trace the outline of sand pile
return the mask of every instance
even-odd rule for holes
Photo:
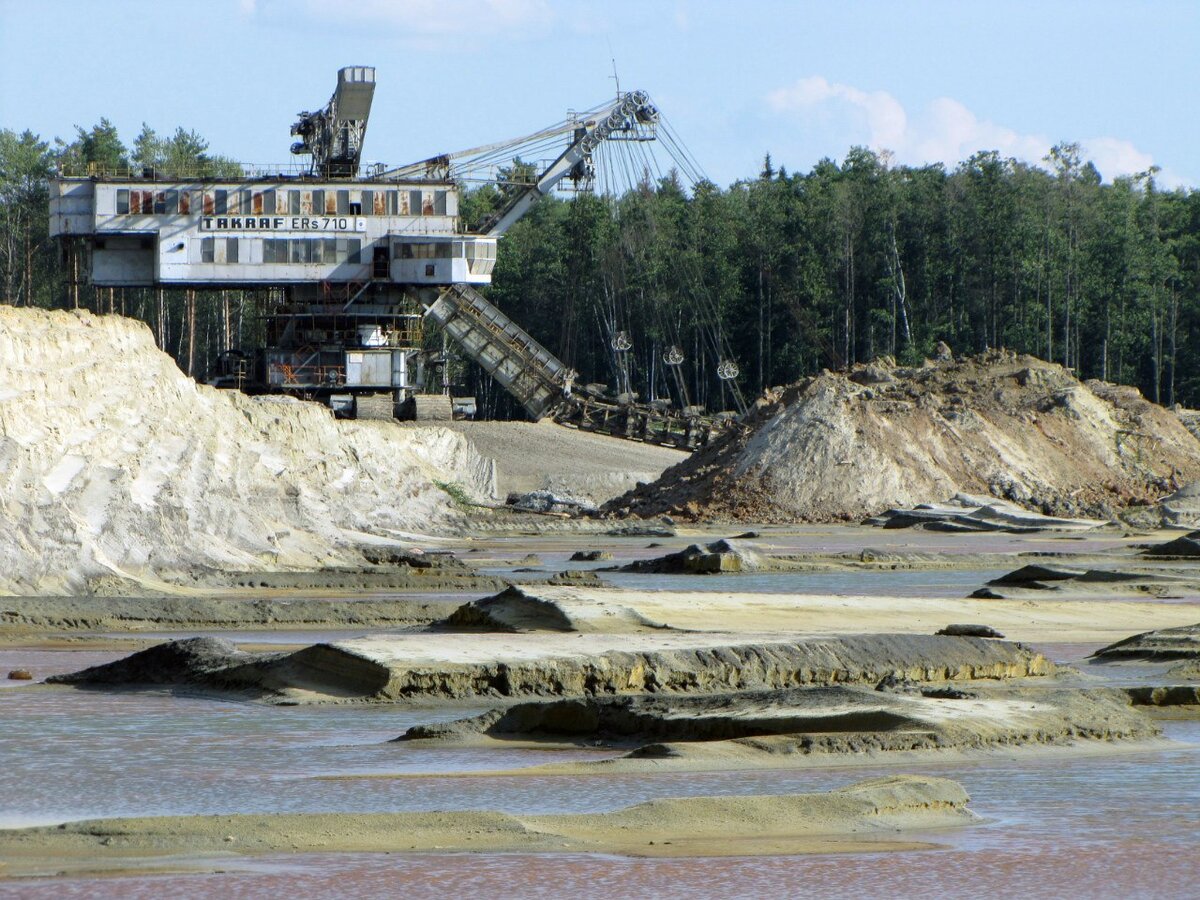
[[[957,361],[951,358],[903,369],[886,360],[844,373],[822,373],[761,399],[739,428],[663,474],[658,481],[606,504],[608,513],[791,522],[857,520],[895,508],[942,501],[959,493],[988,495],[1054,516],[1110,518],[1123,508],[1149,505],[1200,476],[1200,443],[1172,413],[1143,399],[1135,389],[1093,381],[1084,383],[1063,367],[1001,350]]]
[[[0,594],[76,594],[107,578],[154,581],[191,568],[262,570],[363,562],[354,547],[362,542],[451,527],[457,517],[451,497],[434,482],[456,482],[474,496],[490,490],[490,469],[462,436],[441,428],[399,429],[387,423],[335,421],[324,407],[288,399],[253,398],[195,384],[157,347],[147,326],[127,318],[0,307]]]

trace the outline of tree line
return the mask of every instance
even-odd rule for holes
[[[99,313],[117,313],[140,319],[152,328],[159,346],[174,357],[185,372],[201,379],[213,370],[221,352],[255,342],[261,330],[257,313],[267,298],[267,291],[222,291],[208,297],[189,290],[96,287],[85,282],[80,263],[64,255],[63,248],[49,237],[49,180],[59,171],[70,174],[143,172],[180,173],[193,178],[238,178],[243,169],[229,158],[208,153],[208,143],[197,133],[180,127],[167,137],[145,125],[129,149],[121,140],[116,128],[105,118],[89,129],[77,128],[73,139],[46,141],[27,130],[19,134],[9,129],[0,129],[0,303],[48,308],[83,308]]]
[[[590,382],[674,403],[730,408],[770,386],[885,355],[916,363],[943,340],[959,353],[1003,346],[1064,364],[1080,375],[1135,385],[1156,402],[1200,405],[1200,191],[1161,189],[1154,169],[1105,183],[1077,145],[1063,143],[1038,166],[984,150],[955,166],[896,166],[888,154],[854,147],[841,162],[824,158],[806,172],[789,172],[766,156],[761,171],[724,189],[710,182],[684,186],[674,172],[653,177],[647,172],[619,198],[584,194],[541,202],[503,238],[489,297]],[[236,177],[240,171],[230,160],[210,154],[203,138],[182,128],[164,138],[146,126],[128,149],[111,124],[103,120],[67,143],[0,129],[0,290],[5,303],[49,307],[74,305],[143,318],[185,370],[202,379],[224,349],[254,345],[268,292],[98,289],[77,283],[47,235],[47,181],[57,169],[152,169],[208,177]],[[509,190],[504,184],[474,189],[461,203],[468,225],[502,205]],[[516,412],[481,373],[466,367],[462,376],[493,416]]]

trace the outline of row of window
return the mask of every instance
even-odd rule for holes
[[[396,242],[393,247],[395,257],[399,259],[439,259],[466,258],[468,270],[472,275],[490,275],[494,268],[497,246],[496,242],[476,241],[465,242],[458,241],[419,242]]]
[[[198,213],[204,215],[382,215],[447,215],[447,190],[410,189],[401,190],[351,189],[324,190],[272,189],[258,191],[247,189],[178,190],[117,189],[116,194],[116,214],[121,215],[169,215]]]
[[[361,240],[346,238],[308,238],[304,239],[263,239],[262,244],[262,260],[263,264],[296,263],[336,264],[341,263],[359,264],[361,260]],[[207,237],[200,240],[200,262],[205,263],[238,263],[240,258],[238,237],[222,238]]]
[[[262,238],[262,264],[361,264],[363,256],[361,240],[356,238]],[[396,242],[393,246],[395,258],[407,260],[467,258],[468,270],[473,274],[490,274],[495,262],[496,242],[437,241],[433,242]],[[205,263],[236,263],[240,261],[239,240],[256,240],[232,237],[206,237],[200,239],[200,262]]]
[[[320,239],[263,239],[263,263],[318,263],[322,264],[343,263],[359,264],[361,256],[361,243],[360,239],[328,238]]]

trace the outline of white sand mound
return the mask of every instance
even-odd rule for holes
[[[195,384],[157,347],[146,325],[123,317],[0,307],[0,593],[43,594],[82,592],[90,580],[112,576],[150,580],[195,566],[237,569],[294,568],[359,561],[353,545],[449,527],[457,516],[450,497],[433,482],[458,482],[472,495],[489,491],[489,467],[460,435],[441,428],[401,429],[387,423],[336,421],[324,407],[285,398],[254,398]]]
[[[1200,443],[1172,413],[1141,398],[1136,389],[1095,382],[1082,383],[1064,367],[1003,351],[992,351],[973,358],[932,362],[918,368],[897,368],[888,361],[859,367],[847,374],[825,372],[761,400],[742,427],[665,473],[657,483],[610,502],[605,509],[618,513],[733,518],[758,521],[855,521],[891,508],[938,502],[961,492],[993,496],[1053,515],[1108,518],[1120,508],[1150,504],[1200,475]]]

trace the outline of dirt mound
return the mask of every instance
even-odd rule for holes
[[[935,502],[962,492],[1000,498],[1052,516],[1110,518],[1123,507],[1146,506],[1200,476],[1200,443],[1172,413],[1143,399],[1135,389],[1092,381],[1084,383],[1063,367],[1004,351],[991,351],[972,358],[938,360],[917,368],[898,368],[886,360],[844,374],[825,372],[760,399],[740,427],[666,472],[657,482],[613,500],[602,509],[608,514],[789,522],[858,520],[891,509]]]
[[[336,421],[325,407],[284,398],[256,398],[195,384],[156,345],[146,325],[122,317],[0,307],[0,593],[66,595],[86,592],[98,579],[137,580],[155,586],[167,575],[188,570],[269,570],[363,563],[357,547],[392,542],[409,532],[447,529],[461,519],[450,494],[437,484],[456,482],[472,497],[490,489],[491,469],[462,436],[441,428],[402,429],[388,423]]]
[[[50,676],[46,682],[98,688],[117,687],[138,689],[166,685],[192,690],[274,697],[287,693],[293,696],[318,695],[337,698],[370,696],[382,690],[388,683],[389,673],[386,667],[361,655],[326,644],[316,644],[291,653],[249,653],[222,639],[203,637],[158,644],[122,659],[69,674]]]
[[[216,674],[255,659],[251,654],[239,650],[230,642],[220,638],[199,637],[156,645],[122,659],[69,674],[51,676],[46,679],[47,683],[79,685],[122,685],[129,686],[209,684]]]
[[[693,544],[680,551],[645,560],[637,560],[620,567],[619,571],[645,573],[672,574],[714,574],[755,571],[762,566],[762,561],[757,553],[731,540],[721,539],[707,544]]]
[[[446,620],[447,625],[458,628],[506,632],[551,631],[587,633],[627,633],[665,627],[652,622],[628,607],[602,600],[579,598],[564,594],[544,598],[516,587],[509,587],[497,595],[467,603],[457,608]]]

